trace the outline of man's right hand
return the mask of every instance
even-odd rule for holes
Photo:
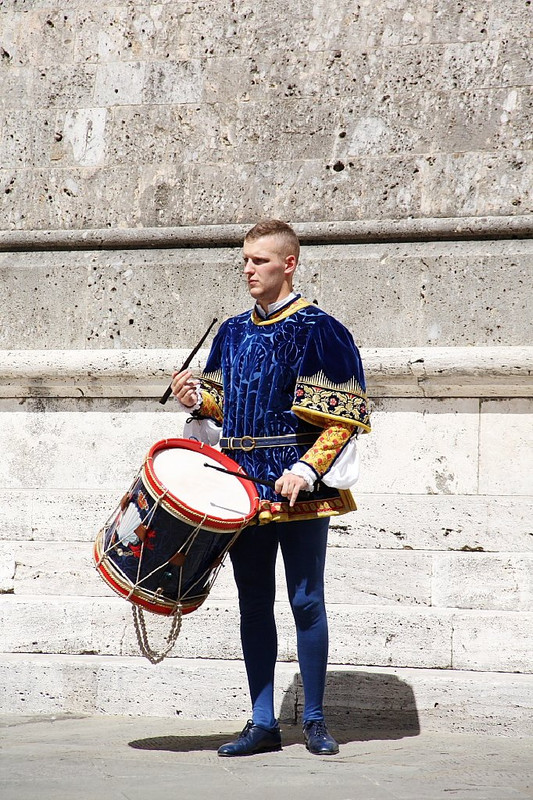
[[[196,405],[198,398],[198,391],[199,381],[193,378],[193,373],[189,370],[185,370],[181,372],[173,372],[171,385],[173,395],[186,407],[192,408]]]

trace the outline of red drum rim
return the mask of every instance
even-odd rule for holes
[[[159,480],[154,470],[154,459],[158,452],[172,448],[189,450],[198,453],[203,453],[226,469],[233,471],[238,471],[246,475],[243,469],[232,459],[209,445],[190,439],[173,438],[158,441],[150,448],[143,466],[143,474],[147,487],[157,499],[162,498],[161,502],[169,510],[189,522],[212,530],[226,533],[234,531],[249,524],[258,513],[259,505],[259,499],[255,485],[252,481],[240,480],[238,476],[234,476],[241,484],[245,490],[250,502],[250,510],[246,515],[234,518],[224,519],[211,515],[205,515],[200,511],[189,506],[169,491]]]

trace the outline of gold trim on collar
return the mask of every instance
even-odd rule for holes
[[[264,326],[273,324],[284,319],[311,304],[310,302],[302,298],[298,298],[288,305],[277,312],[271,317],[267,319],[262,319],[255,311],[255,307],[252,311],[251,318],[253,323],[259,326]]]

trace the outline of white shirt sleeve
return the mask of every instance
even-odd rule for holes
[[[357,440],[354,435],[347,443],[340,454],[333,463],[332,467],[328,471],[321,479],[323,483],[330,487],[340,489],[348,489],[356,483],[359,477],[360,467],[360,460],[357,445]]]
[[[214,447],[218,444],[221,434],[222,428],[213,420],[209,418],[203,419],[199,419],[189,418],[186,422],[183,429],[183,438],[192,439]]]

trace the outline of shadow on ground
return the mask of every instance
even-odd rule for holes
[[[330,729],[340,744],[356,741],[383,740],[392,740],[415,736],[421,732],[414,694],[411,687],[395,675],[371,672],[334,671],[328,673],[325,701],[325,715]],[[230,733],[203,735],[180,735],[159,736],[131,741],[129,746],[136,749],[180,752],[209,750],[216,751],[221,745],[235,737]],[[300,721],[303,704],[303,689],[300,675],[296,674],[284,694],[279,715],[283,734],[283,745],[302,744],[302,734]]]

